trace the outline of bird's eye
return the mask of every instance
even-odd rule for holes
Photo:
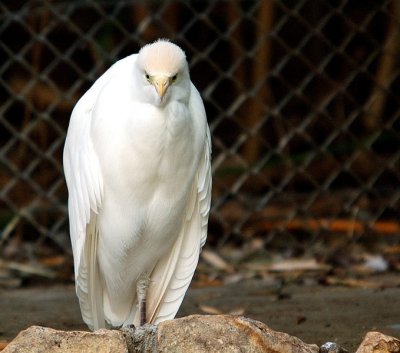
[[[148,81],[150,80],[150,75],[147,73],[145,73],[145,76]]]
[[[175,74],[175,75],[171,77],[172,82],[176,81],[177,77],[177,74]]]

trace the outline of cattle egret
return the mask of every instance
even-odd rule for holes
[[[211,188],[211,170],[210,165],[211,143],[203,102],[197,90],[191,82],[184,52],[176,45],[166,40],[159,40],[143,47],[138,54],[131,55],[117,62],[99,78],[77,103],[72,113],[65,144],[63,160],[69,195],[68,206],[74,263],[76,287],[83,319],[91,329],[157,323],[175,316],[194,273],[201,249],[206,240]]]

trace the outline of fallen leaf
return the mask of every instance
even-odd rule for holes
[[[223,280],[223,284],[225,285],[230,284],[237,283],[244,279],[244,277],[243,273],[236,273],[234,274],[230,274],[224,277]]]
[[[291,271],[325,271],[330,269],[329,265],[319,263],[314,259],[291,259],[287,260],[284,260],[270,265],[269,268],[270,271],[282,272]]]
[[[324,280],[325,283],[332,285],[341,285],[350,287],[355,288],[375,288],[375,289],[383,287],[383,283],[381,281],[367,280],[351,278],[326,277]]]
[[[224,311],[215,307],[210,306],[201,304],[200,303],[199,308],[203,313],[213,315],[227,314],[228,315],[243,315],[245,312],[245,308],[243,307],[238,307],[231,309],[227,311]]]
[[[260,271],[264,271],[266,270],[276,272],[306,271],[326,271],[332,268],[328,265],[319,263],[314,259],[288,259],[273,263],[265,261],[266,262],[254,262],[246,263],[245,267],[252,270]]]
[[[40,263],[45,266],[52,267],[60,266],[66,263],[66,257],[62,255],[58,255],[60,256],[56,256],[48,257],[40,259]]]
[[[222,257],[215,252],[207,249],[204,249],[201,254],[203,260],[205,261],[212,266],[219,270],[225,271],[229,273],[234,273],[235,271],[233,267],[234,266],[229,265]]]
[[[226,314],[231,315],[244,315],[245,313],[245,308],[243,307],[238,307],[236,308],[235,308],[227,312]]]
[[[0,269],[6,269],[19,272],[23,274],[30,275],[35,275],[43,277],[52,279],[56,277],[56,273],[42,266],[38,265],[34,265],[20,263],[12,261],[4,260],[0,260]]]
[[[202,312],[206,314],[216,315],[224,313],[221,310],[214,307],[200,304],[199,307]]]
[[[306,321],[306,317],[304,316],[298,316],[297,319],[297,324],[299,325]]]
[[[222,285],[224,283],[221,279],[209,276],[210,275],[199,273],[197,273],[196,277],[192,283],[191,286],[195,288],[214,287],[218,287]]]
[[[400,254],[400,245],[392,245],[392,243],[389,247],[389,245],[384,247],[383,250],[384,253],[387,254],[393,254],[395,255]]]

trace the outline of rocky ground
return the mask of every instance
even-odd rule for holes
[[[215,287],[199,288],[191,288],[184,301],[178,316],[193,314],[227,313],[240,314],[261,321],[276,330],[285,332],[298,337],[308,343],[315,343],[319,345],[327,341],[336,342],[351,352],[355,350],[368,331],[378,331],[400,338],[400,287],[390,285],[399,282],[399,276],[385,275],[384,280],[380,276],[379,281],[387,285],[375,286],[366,284],[366,288],[357,287],[353,288],[341,285],[320,285],[314,282],[290,283],[286,285],[277,285],[276,281],[259,280],[243,281],[237,283]],[[38,325],[67,330],[86,329],[82,323],[73,285],[49,285],[15,289],[0,290],[0,341],[9,341],[16,336],[19,331],[33,325]]]

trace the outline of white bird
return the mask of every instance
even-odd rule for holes
[[[211,189],[211,171],[210,164],[211,144],[204,106],[199,93],[191,82],[185,54],[178,46],[166,40],[159,40],[142,48],[138,53],[118,61],[96,81],[77,103],[72,113],[64,149],[63,161],[69,195],[68,206],[75,273],[76,289],[83,319],[91,329],[126,326],[131,324],[156,323],[175,317],[194,273],[201,249],[206,239]]]

